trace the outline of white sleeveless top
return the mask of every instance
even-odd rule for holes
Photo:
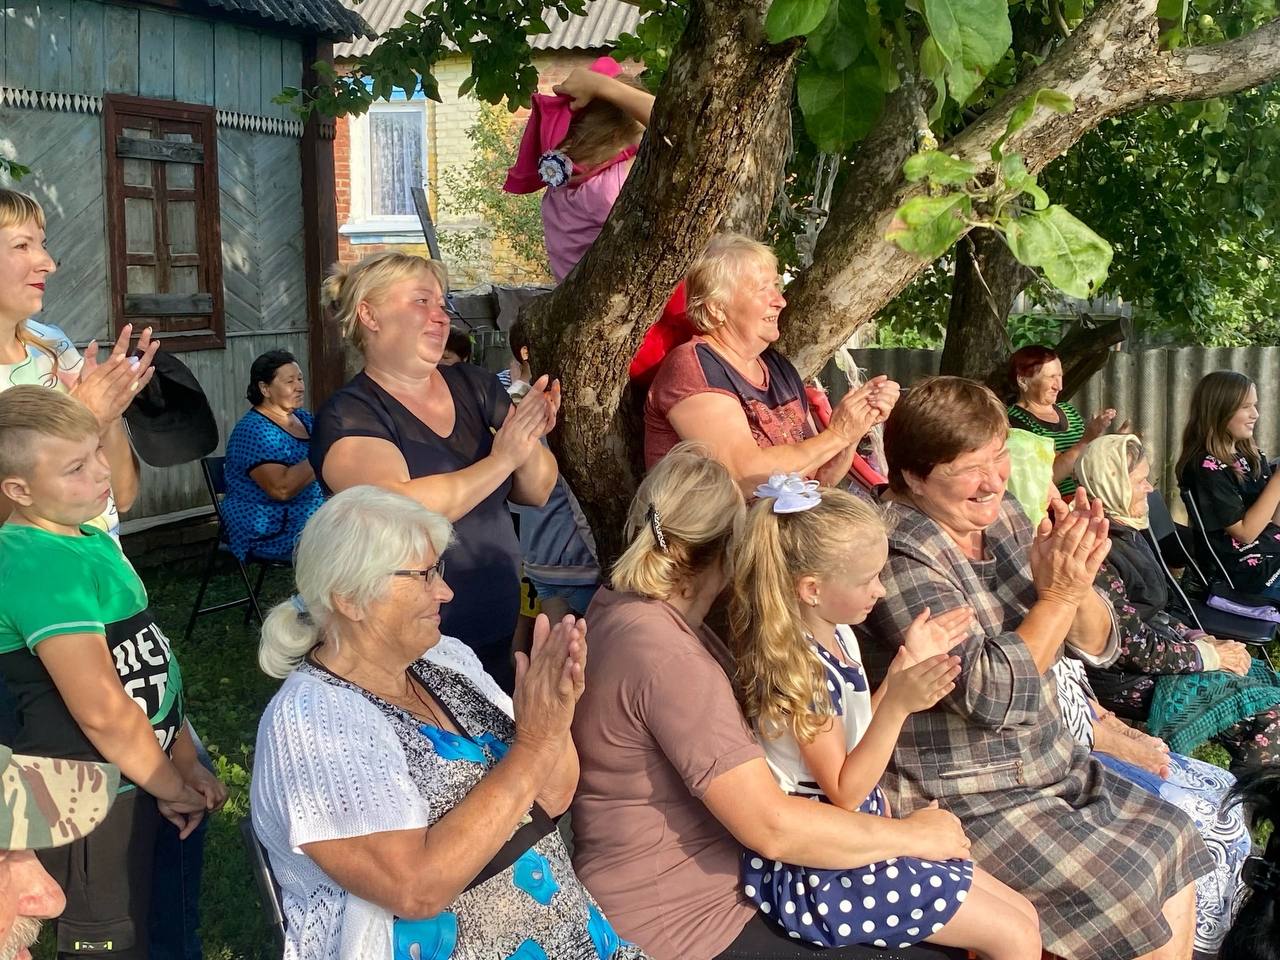
[[[836,631],[837,642],[843,651],[846,663],[842,664],[817,642],[810,640],[813,655],[822,663],[827,680],[827,688],[833,708],[844,726],[846,752],[853,750],[871,722],[872,710],[869,686],[861,664],[860,650],[856,637],[848,626],[838,625]],[[783,791],[796,794],[821,795],[822,791],[801,757],[799,744],[789,730],[772,739],[760,734],[759,739],[769,765]]]

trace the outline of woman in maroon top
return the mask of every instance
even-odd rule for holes
[[[629,545],[613,570],[613,588],[598,591],[589,609],[591,652],[572,730],[581,772],[571,812],[574,835],[574,868],[623,938],[639,945],[654,960],[797,960],[813,956],[815,947],[791,939],[749,902],[739,882],[739,862],[744,845],[771,859],[810,863],[836,869],[871,863],[910,851],[925,856],[965,858],[969,843],[955,818],[945,811],[925,808],[900,821],[850,811],[783,793],[741,712],[729,674],[734,667],[726,646],[703,619],[728,580],[725,552],[745,507],[732,477],[697,444],[681,444],[642,482],[627,518]],[[939,956],[938,948],[924,946],[887,950],[851,945],[820,951],[825,960],[919,960]]]
[[[834,408],[828,427],[820,432],[811,416],[802,378],[791,363],[770,347],[779,337],[778,317],[786,302],[781,293],[776,257],[768,247],[740,234],[716,236],[687,276],[687,315],[698,335],[670,352],[663,362],[645,403],[645,460],[649,469],[681,439],[703,442],[746,491],[777,473],[797,472],[833,486],[849,471],[858,443],[872,426],[886,419],[898,397],[898,384],[880,376],[846,395]]]

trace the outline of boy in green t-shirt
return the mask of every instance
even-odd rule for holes
[[[164,634],[152,618],[143,584],[115,542],[105,532],[85,524],[100,514],[110,493],[110,473],[95,416],[77,400],[43,386],[17,386],[0,393],[0,490],[15,506],[0,533],[0,674],[18,702],[18,731],[12,748],[21,754],[116,763],[121,772],[121,793],[108,816],[93,834],[39,855],[67,895],[67,909],[57,923],[58,954],[145,958],[154,842],[162,815],[176,825],[184,838],[227,798],[225,787],[198,762],[191,729],[184,716],[181,675]]]

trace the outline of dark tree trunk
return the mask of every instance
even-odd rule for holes
[[[1030,172],[1038,172],[1104,120],[1159,103],[1211,98],[1256,86],[1280,73],[1280,18],[1238,39],[1219,44],[1168,51],[1160,50],[1154,0],[1111,0],[1100,4],[1042,64],[984,114],[941,147],[947,152],[989,167],[991,144],[1002,134],[1012,112],[1028,96],[1040,88],[1052,88],[1072,97],[1076,110],[1064,115],[1040,111],[1005,144],[1005,151],[1020,151]],[[908,83],[887,99],[884,116],[855,153],[855,175],[849,177],[818,243],[813,265],[788,288],[780,348],[806,377],[814,375],[860,325],[870,319],[928,264],[883,240],[898,206],[925,191],[925,186],[906,183],[900,165],[916,149],[917,131]]]
[[[1104,366],[1111,348],[1124,341],[1123,320],[1118,317],[1108,318],[1099,323],[1085,313],[1073,323],[1056,348],[1061,358],[1064,372],[1061,398],[1068,400],[1096,373]]]
[[[1016,297],[1034,278],[1034,273],[1016,260],[1001,237],[991,230],[974,230],[957,243],[952,293],[945,341],[940,363],[940,373],[982,380],[994,388],[1003,387],[1003,369],[1012,347],[1007,326],[1009,312]]]
[[[564,381],[563,428],[551,437],[562,469],[582,502],[607,562],[619,552],[623,519],[636,481],[633,407],[626,399],[628,361],[692,260],[732,210],[745,183],[761,183],[762,171],[746,158],[789,84],[799,44],[770,45],[762,32],[768,0],[690,0],[689,19],[655,105],[651,128],[611,217],[587,256],[555,292],[530,304],[524,317],[537,367],[558,373]],[[1220,96],[1257,85],[1280,73],[1280,18],[1235,41],[1171,52],[1159,50],[1155,0],[1105,0],[1031,75],[943,147],[946,151],[988,166],[991,146],[1020,102],[1039,87],[1055,88],[1073,98],[1077,108],[1066,116],[1039,111],[1005,146],[1022,154],[1029,170],[1037,172],[1104,120],[1153,104]],[[888,97],[882,119],[856,151],[854,176],[848,177],[819,240],[812,265],[790,286],[780,349],[806,377],[814,375],[860,324],[871,318],[928,264],[883,240],[897,207],[926,188],[904,182],[900,166],[917,148],[921,112],[910,82]],[[750,219],[734,215],[733,224],[751,226]]]
[[[559,374],[564,388],[562,419],[566,426],[551,437],[561,468],[593,524],[603,561],[621,552],[623,519],[637,482],[637,427],[627,379],[628,362],[679,280],[734,206],[745,181],[758,198],[764,195],[766,152],[744,151],[780,115],[776,103],[788,97],[798,42],[770,45],[762,32],[767,0],[692,0],[687,26],[663,82],[647,135],[614,210],[591,250],[559,288],[529,305],[523,316],[536,366]],[[737,205],[740,226],[762,226],[767,204]]]

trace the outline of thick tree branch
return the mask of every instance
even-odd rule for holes
[[[1111,0],[1100,5],[1046,61],[981,117],[943,146],[943,150],[988,165],[990,146],[1003,131],[1012,111],[1028,95],[1039,88],[1052,88],[1072,96],[1077,108],[1067,116],[1040,111],[1005,147],[1022,153],[1029,170],[1039,171],[1104,120],[1153,104],[1213,97],[1255,86],[1280,74],[1280,20],[1272,21],[1243,38],[1219,44],[1171,52],[1159,50],[1155,0]],[[882,239],[896,208],[925,188],[905,183],[900,172],[901,161],[914,150],[914,131],[895,114],[892,99],[883,119],[857,154],[859,164],[867,157],[870,177],[884,176],[878,184],[867,184],[864,175],[851,176],[820,239],[813,266],[789,288],[781,347],[805,376],[815,374],[850,334],[901,291],[926,264]]]
[[[568,427],[552,437],[562,469],[592,519],[602,553],[614,555],[630,491],[635,487],[633,409],[624,399],[629,361],[677,283],[733,207],[744,182],[760,183],[760,172],[747,149],[778,114],[775,106],[789,85],[799,42],[769,45],[762,27],[768,0],[692,0],[687,25],[664,79],[648,132],[614,210],[591,250],[559,288],[529,305],[522,319],[529,334],[534,367],[561,375],[564,388],[562,418]]]

